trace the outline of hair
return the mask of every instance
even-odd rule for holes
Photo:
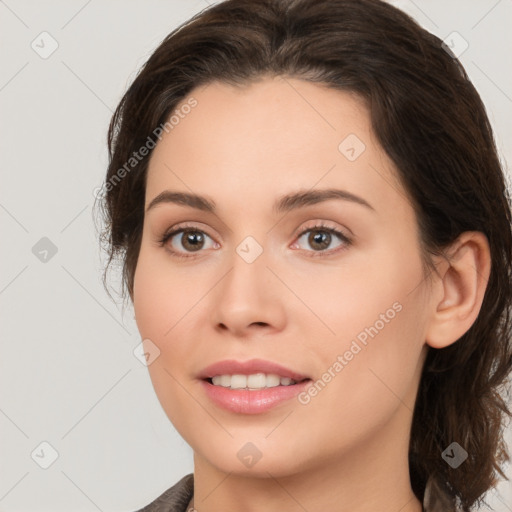
[[[206,8],[170,33],[150,56],[122,98],[112,118],[108,133],[109,164],[105,182],[107,192],[100,197],[104,224],[101,240],[109,256],[103,277],[104,286],[110,264],[118,257],[122,266],[122,296],[127,291],[133,301],[133,284],[142,235],[147,170],[151,151],[127,173],[119,174],[136,150],[148,142],[155,128],[166,123],[176,106],[198,86],[216,81],[237,86],[247,85],[268,75],[302,79],[358,95],[367,104],[374,133],[391,160],[414,208],[420,230],[422,261],[433,270],[432,255],[440,255],[464,231],[479,231],[487,236],[491,254],[491,270],[480,312],[472,327],[455,343],[439,350],[429,347],[420,382],[412,422],[409,452],[409,470],[414,494],[422,501],[428,479],[447,487],[464,512],[483,502],[483,494],[498,484],[498,474],[507,479],[500,465],[510,460],[502,434],[509,416],[507,379],[512,370],[511,314],[512,284],[512,237],[511,200],[485,107],[460,62],[441,41],[400,10],[380,0],[228,0]],[[455,440],[469,453],[466,461],[455,470],[440,455]]]

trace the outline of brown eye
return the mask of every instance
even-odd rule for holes
[[[308,237],[308,242],[313,249],[318,250],[323,250],[327,249],[330,244],[332,238],[331,234],[325,231],[316,230],[312,230]]]
[[[322,226],[314,226],[301,232],[297,239],[297,244],[302,249],[300,240],[307,235],[306,244],[312,249],[312,251],[305,248],[309,253],[319,253],[318,255],[325,253],[337,252],[337,250],[345,248],[351,244],[351,240],[341,232],[333,228]],[[339,241],[338,245],[331,247],[332,242],[337,239]],[[332,250],[325,250],[330,248]]]
[[[178,257],[188,257],[192,253],[199,253],[202,249],[209,248],[217,248],[218,246],[209,235],[202,231],[195,228],[177,228],[172,231],[167,233],[161,238],[160,243],[161,246],[165,246],[169,252]],[[208,240],[210,244],[208,247]]]
[[[181,238],[181,245],[188,251],[196,251],[202,248],[205,242],[203,233],[199,231],[183,231]]]

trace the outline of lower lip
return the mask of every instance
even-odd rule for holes
[[[282,403],[295,397],[307,387],[311,380],[303,381],[296,384],[285,386],[278,386],[259,390],[239,389],[232,389],[214,385],[202,379],[201,384],[206,393],[213,402],[219,406],[232,412],[247,414],[256,414],[264,412]]]

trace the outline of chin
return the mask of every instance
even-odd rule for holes
[[[219,444],[212,451],[212,444],[205,446],[205,450],[196,450],[193,445],[194,453],[198,454],[210,464],[222,472],[243,477],[248,476],[257,478],[284,477],[297,473],[305,469],[304,457],[297,453],[296,444],[285,443],[284,439],[276,439],[275,446],[264,439],[258,442],[259,436],[243,436],[243,440],[229,438],[225,443]]]

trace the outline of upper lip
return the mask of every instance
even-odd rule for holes
[[[276,374],[282,377],[288,377],[297,382],[308,379],[308,377],[287,368],[275,362],[259,359],[254,359],[246,361],[226,360],[217,362],[208,366],[202,370],[199,376],[200,379],[208,379],[218,375],[235,375],[233,374],[249,375],[257,373]]]

